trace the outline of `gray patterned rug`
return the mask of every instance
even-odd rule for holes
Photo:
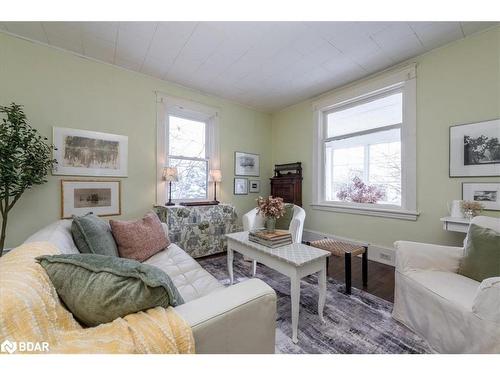
[[[291,339],[291,311],[289,278],[263,265],[258,264],[256,277],[261,278],[277,292],[277,314],[276,353],[373,353],[377,354],[390,353],[428,353],[429,349],[425,341],[391,318],[392,303],[357,289],[353,287],[351,297],[343,293],[343,284],[328,276],[326,304],[324,310],[325,323],[321,323],[317,313],[318,292],[316,275],[309,276],[301,280],[301,289],[298,344],[294,344]],[[229,284],[225,256],[197,260],[204,268],[225,285]],[[251,262],[245,262],[239,254],[235,254],[234,265],[234,275],[235,283],[248,279],[251,274]]]

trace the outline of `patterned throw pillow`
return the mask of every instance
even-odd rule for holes
[[[124,221],[110,220],[112,233],[118,246],[118,250],[120,257],[132,259],[142,262],[169,246],[170,242],[165,233],[159,219],[155,213],[151,212],[146,215],[142,219],[134,221]]]
[[[78,321],[89,327],[109,322],[132,313],[145,310],[159,306],[164,307],[180,305],[184,302],[175,286],[167,274],[158,268],[131,260],[95,254],[62,254],[60,255],[46,255],[36,258],[47,273],[60,298]]]
[[[76,246],[81,253],[89,253],[113,256],[118,256],[118,250],[109,225],[103,220],[89,212],[87,215],[78,217],[74,215],[71,227],[71,233]]]

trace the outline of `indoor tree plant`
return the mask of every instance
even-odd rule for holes
[[[8,214],[24,192],[34,186],[47,182],[46,177],[56,162],[53,158],[54,146],[46,142],[47,138],[43,137],[29,125],[21,105],[13,103],[9,106],[0,106],[0,115],[2,119],[0,126],[0,209],[2,222],[0,236],[0,256],[2,255],[5,243]]]

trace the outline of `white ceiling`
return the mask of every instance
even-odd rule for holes
[[[274,111],[332,89],[410,58],[498,23],[492,22],[333,22],[0,22],[0,30],[75,52],[93,58],[232,100],[265,111]]]

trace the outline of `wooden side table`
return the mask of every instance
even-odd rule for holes
[[[328,251],[335,256],[344,257],[345,263],[345,279],[346,293],[351,294],[352,275],[351,270],[351,261],[352,257],[362,254],[362,276],[363,286],[367,286],[368,266],[368,245],[357,245],[331,239],[322,239],[306,243],[309,244],[308,245]],[[328,267],[328,259],[327,257],[327,269]]]

